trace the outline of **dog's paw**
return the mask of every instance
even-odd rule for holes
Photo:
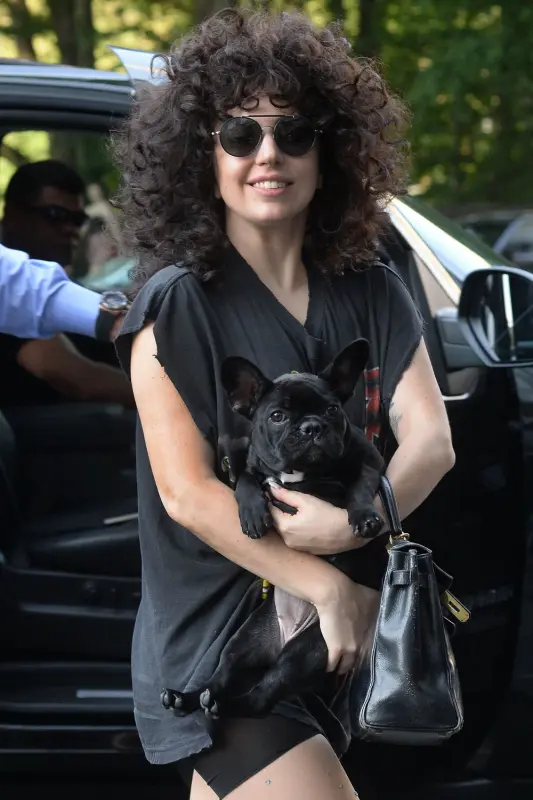
[[[199,709],[199,699],[197,693],[186,694],[172,690],[163,690],[161,693],[161,703],[165,709],[172,710],[175,716],[186,716],[194,710]]]
[[[370,539],[376,537],[380,532],[384,524],[383,519],[372,505],[367,507],[350,509],[348,511],[348,518],[355,535],[365,539]]]
[[[206,716],[214,720],[218,719],[220,714],[219,705],[208,687],[200,695],[200,705]]]
[[[248,498],[246,503],[239,502],[239,514],[242,530],[250,539],[259,539],[265,536],[269,529],[273,528],[273,522],[265,495],[261,493]]]

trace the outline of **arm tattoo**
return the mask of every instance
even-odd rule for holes
[[[398,431],[403,415],[400,413],[394,412],[393,409],[394,404],[391,402],[389,409],[389,423],[392,430],[397,441],[398,441]]]

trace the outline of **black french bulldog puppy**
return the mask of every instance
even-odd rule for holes
[[[317,376],[305,372],[285,375],[271,382],[250,362],[238,357],[226,359],[222,366],[222,378],[232,409],[253,421],[245,469],[238,478],[235,492],[243,532],[251,538],[262,538],[273,525],[268,508],[270,499],[265,485],[271,480],[288,483],[293,490],[308,492],[347,509],[349,521],[356,535],[372,539],[384,524],[373,505],[383,465],[380,455],[361,430],[350,424],[342,406],[351,398],[368,359],[369,349],[367,340],[359,339],[346,347],[324,371]],[[295,509],[281,508],[289,513]]]
[[[288,483],[290,488],[312,494],[346,509],[355,535],[371,539],[380,533],[383,521],[373,505],[384,465],[381,456],[361,431],[350,423],[342,407],[351,397],[368,360],[369,348],[367,340],[358,339],[346,347],[319,376],[306,373],[287,374],[271,382],[250,361],[237,357],[226,359],[221,367],[223,384],[233,410],[246,416],[252,424],[245,468],[237,478],[235,493],[243,532],[252,538],[262,538],[273,525],[268,505],[271,501],[291,514],[296,510],[270,498],[268,490],[270,481]],[[224,648],[216,671],[204,690],[185,693],[165,689],[161,696],[163,705],[181,716],[202,707],[208,716],[263,716],[282,698],[319,688],[332,678],[326,672],[328,654],[314,607],[276,588],[237,631]],[[360,554],[355,550],[326,558],[356,582],[361,582]]]

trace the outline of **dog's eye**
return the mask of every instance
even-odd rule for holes
[[[329,405],[326,410],[326,414],[330,417],[331,417],[335,416],[338,412],[339,411],[339,407],[335,405]]]
[[[275,423],[280,423],[286,420],[286,415],[280,411],[274,411],[270,416],[270,420]]]

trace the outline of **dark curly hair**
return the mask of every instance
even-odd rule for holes
[[[371,61],[350,56],[350,46],[337,23],[319,31],[302,13],[273,14],[229,8],[210,17],[180,41],[169,54],[156,57],[167,80],[145,86],[136,99],[129,119],[114,140],[115,157],[125,179],[114,202],[123,212],[126,244],[138,261],[132,275],[137,288],[162,267],[178,262],[206,281],[216,273],[228,243],[224,228],[224,205],[214,194],[214,124],[228,111],[261,94],[296,107],[323,131],[320,142],[320,161],[323,184],[310,205],[304,246],[325,275],[337,273],[374,261],[379,236],[388,219],[383,207],[388,196],[403,193],[407,150],[401,134],[409,116],[403,104],[393,96]]]

